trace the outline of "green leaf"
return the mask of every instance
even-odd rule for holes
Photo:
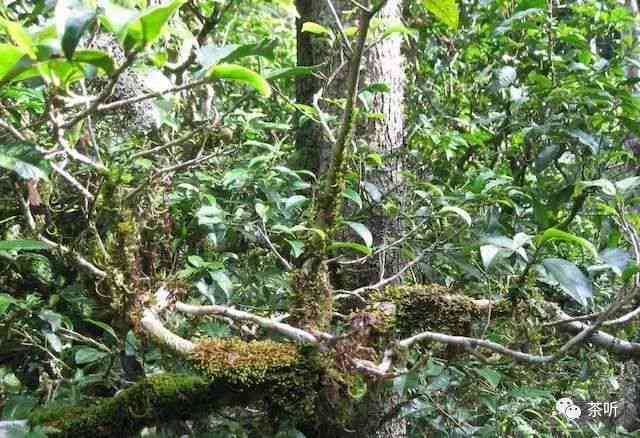
[[[470,226],[472,225],[472,219],[470,215],[464,210],[458,207],[452,206],[444,206],[439,212],[440,214],[449,213],[453,213],[459,216],[460,217]]]
[[[227,274],[223,271],[219,270],[220,271],[216,271],[209,273],[212,279],[220,288],[225,294],[228,301],[231,292],[233,288],[233,285]]]
[[[479,375],[485,379],[491,386],[494,390],[500,383],[503,378],[503,374],[491,368],[481,368],[476,371]]]
[[[155,41],[159,36],[163,27],[172,15],[187,0],[175,0],[165,4],[149,8],[141,13],[137,18],[130,22],[127,28],[124,44],[125,50],[129,51],[147,46]]]
[[[448,26],[453,29],[457,29],[459,24],[459,9],[455,0],[422,0],[422,3],[425,8],[437,18]]]
[[[75,51],[73,58],[74,62],[90,64],[103,70],[107,74],[109,75],[113,73],[115,69],[115,63],[109,54],[101,50],[89,49],[80,49]]]
[[[345,221],[345,223],[354,230],[365,243],[367,247],[371,247],[373,244],[373,237],[369,229],[365,225],[360,223],[352,222]]]
[[[620,195],[625,196],[634,191],[638,187],[640,186],[640,176],[635,176],[633,177],[629,177],[622,180],[615,182],[615,186]]]
[[[7,36],[15,43],[17,47],[25,53],[26,53],[34,59],[35,55],[33,44],[34,43],[33,39],[20,23],[16,21],[1,20],[0,23],[5,29]]]
[[[325,35],[333,37],[333,33],[327,28],[317,23],[313,22],[305,22],[302,27],[302,32],[306,32],[311,33],[318,35]]]
[[[61,42],[62,49],[67,59],[72,60],[77,46],[82,36],[96,18],[95,11],[84,10],[73,14],[68,18],[65,24],[65,27]]]
[[[361,209],[363,206],[362,200],[359,194],[355,191],[351,189],[347,188],[342,192],[342,196],[354,202]]]
[[[328,250],[350,249],[363,254],[367,255],[371,255],[372,251],[370,247],[352,242],[335,242],[328,246]]]
[[[598,252],[593,244],[585,239],[555,228],[550,228],[539,235],[535,237],[536,245],[541,246],[550,241],[559,240],[580,245],[591,253],[594,258],[598,259]]]
[[[286,199],[285,204],[285,209],[288,210],[294,208],[299,207],[305,203],[308,199],[306,196],[299,195],[295,195]]]
[[[255,206],[255,210],[258,215],[261,219],[263,223],[267,223],[268,217],[269,207],[266,205],[262,203],[258,202]]]
[[[45,243],[39,241],[33,240],[4,240],[0,242],[0,251],[30,251],[45,250],[49,249],[49,245]]]
[[[119,339],[113,328],[109,325],[103,322],[90,319],[86,319],[83,321],[85,321],[96,326],[100,328],[111,335],[114,339],[114,340],[118,341]]]
[[[303,254],[305,243],[304,245],[304,241],[296,240],[291,240],[285,239],[290,246],[292,251],[291,251],[294,258],[298,258],[299,256]]]
[[[23,179],[42,179],[47,180],[47,174],[49,163],[43,158],[41,154],[37,152],[33,146],[28,144],[16,144],[12,145],[0,145],[3,150],[0,154],[0,167],[15,172]]]
[[[4,314],[11,305],[15,305],[17,303],[16,299],[9,295],[2,293],[4,294],[0,294],[0,315]]]
[[[266,39],[258,43],[241,45],[228,45],[222,46],[210,45],[204,46],[197,50],[196,53],[198,63],[206,69],[221,62],[229,63],[242,58],[252,56],[259,56],[271,60],[275,59],[274,49],[277,45],[277,40],[273,39]]]
[[[128,24],[135,20],[139,15],[138,10],[125,8],[108,0],[100,0],[100,9],[102,13],[100,16],[100,21],[104,28],[112,32],[117,35],[121,35],[126,32]]]
[[[552,279],[556,281],[562,290],[583,306],[587,306],[587,299],[591,297],[593,293],[591,282],[576,265],[566,260],[557,258],[549,258],[544,260],[542,264]]]
[[[7,44],[0,44],[0,81],[4,81],[6,76],[11,72],[22,59],[27,54],[23,50],[15,46]]]
[[[225,79],[232,80],[244,83],[256,89],[262,96],[267,97],[271,96],[271,88],[267,81],[259,74],[247,68],[238,65],[230,64],[218,64],[210,68],[207,73],[207,77],[211,79]]]
[[[92,363],[102,359],[107,356],[107,353],[96,349],[91,347],[80,347],[75,353],[74,357],[76,365],[82,365]]]

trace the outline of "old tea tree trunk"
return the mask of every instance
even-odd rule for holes
[[[402,224],[398,215],[402,202],[401,152],[405,138],[404,115],[404,90],[405,82],[404,59],[401,51],[403,39],[398,34],[381,37],[390,24],[401,22],[402,0],[389,0],[372,22],[370,34],[361,66],[361,83],[359,87],[359,116],[354,122],[354,140],[345,146],[348,152],[354,149],[370,159],[358,165],[359,186],[352,187],[366,201],[362,211],[354,211],[356,207],[347,205],[345,211],[336,211],[365,223],[371,232],[376,247],[394,241],[402,234]],[[322,177],[327,174],[335,143],[332,119],[338,119],[342,111],[338,102],[346,97],[345,86],[349,69],[348,64],[353,52],[353,40],[344,34],[356,25],[357,10],[349,0],[328,1],[298,0],[296,4],[300,15],[297,25],[297,54],[299,66],[317,66],[316,75],[298,77],[296,88],[298,102],[315,108],[319,113],[320,124],[303,114],[299,119],[296,143],[299,156],[298,164]],[[382,277],[394,275],[400,268],[399,248],[391,248],[360,264],[342,266],[338,279],[340,287],[352,289],[378,282]],[[316,23],[333,32],[334,38],[308,31],[309,23]],[[348,230],[341,230],[343,239],[357,240],[353,234],[347,236]]]
[[[381,36],[390,24],[400,22],[402,0],[387,0],[370,24],[370,31],[360,65],[353,62],[358,55],[358,41],[348,37],[346,29],[358,26],[359,12],[352,2],[343,0],[331,1],[298,0],[296,4],[300,15],[297,25],[297,53],[299,66],[320,66],[315,75],[302,77],[297,80],[297,101],[315,108],[319,121],[300,116],[297,137],[297,146],[302,166],[320,176],[325,182],[323,193],[329,201],[320,207],[319,225],[332,233],[336,218],[363,215],[367,219],[349,219],[364,223],[372,234],[374,246],[381,246],[398,239],[402,232],[402,224],[398,214],[402,200],[401,160],[400,153],[404,140],[404,83],[405,75],[401,50],[402,39],[399,35]],[[402,437],[406,435],[406,422],[389,416],[396,406],[397,398],[383,381],[366,381],[367,393],[355,411],[354,435],[365,437]],[[383,278],[392,276],[400,270],[399,248],[391,248],[361,263],[331,267],[332,283],[339,288],[354,289],[376,283]],[[360,165],[359,186],[352,187],[367,201],[362,213],[349,206],[342,208],[340,191],[345,188],[343,176],[349,155],[353,149],[373,159]],[[355,103],[346,86],[355,73],[360,73],[360,82],[355,83],[355,91],[361,104]],[[349,230],[340,229],[336,232],[338,240],[358,240]],[[311,22],[331,30],[333,37],[311,31]],[[333,120],[340,122],[340,115],[342,123],[336,137]],[[355,108],[348,105],[357,106],[358,115],[350,114]],[[346,107],[339,106],[346,99]],[[388,416],[390,421],[380,421]]]

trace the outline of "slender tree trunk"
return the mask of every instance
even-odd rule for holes
[[[367,225],[373,235],[376,246],[398,239],[403,229],[398,214],[401,209],[403,183],[400,174],[402,167],[400,154],[404,141],[404,88],[405,74],[401,50],[402,38],[398,36],[383,39],[367,50],[362,67],[361,88],[371,84],[385,83],[389,90],[384,93],[376,92],[369,111],[383,115],[378,119],[366,120],[360,119],[355,129],[355,143],[382,157],[383,165],[363,171],[361,184],[363,199],[367,199]],[[344,82],[349,69],[349,49],[340,37],[344,28],[355,25],[352,2],[342,0],[333,0],[334,14],[326,0],[297,0],[296,4],[300,15],[297,25],[297,45],[298,66],[321,66],[317,75],[299,78],[297,82],[297,102],[310,106],[314,105],[314,96],[320,91],[326,100],[344,98]],[[368,393],[352,414],[354,418],[354,433],[344,435],[368,438],[401,438],[407,435],[406,422],[388,415],[397,406],[398,397],[382,383],[370,382]],[[332,143],[320,125],[303,116],[299,120],[297,135],[298,164],[322,177],[327,169],[332,150]],[[400,268],[399,252],[388,251],[353,270],[342,272],[339,278],[340,288],[354,288],[376,282],[397,272]],[[390,0],[377,16],[377,20],[400,20],[403,0]],[[332,47],[327,37],[302,31],[304,22],[314,22],[333,30],[337,40]],[[339,110],[320,99],[317,103],[323,112],[333,116],[339,115]],[[381,424],[381,418],[392,418]],[[356,236],[348,236],[349,240],[357,240]],[[335,15],[340,18],[340,25]]]
[[[383,159],[382,166],[368,169],[362,176],[361,186],[363,198],[370,200],[365,206],[368,218],[366,224],[374,236],[374,244],[379,245],[398,239],[402,231],[402,223],[398,216],[402,206],[403,184],[401,175],[402,165],[400,154],[404,141],[404,88],[405,82],[404,61],[401,50],[402,39],[399,35],[379,41],[367,51],[362,68],[362,86],[379,83],[385,83],[389,91],[375,94],[369,111],[383,115],[378,119],[366,121],[361,119],[356,128],[355,140],[358,146],[367,146],[372,153],[378,153]],[[321,90],[323,96],[330,99],[343,97],[344,78],[348,70],[348,50],[337,41],[332,48],[327,38],[308,32],[301,32],[304,22],[315,22],[332,29],[339,40],[341,32],[334,16],[325,0],[298,0],[297,5],[300,16],[297,25],[297,48],[298,64],[302,66],[322,66],[318,75],[299,78],[297,82],[297,102],[313,106],[313,96]],[[331,142],[318,124],[303,116],[299,120],[297,136],[298,165],[320,175],[325,172],[331,153]],[[341,276],[341,288],[353,288],[376,282],[383,276],[394,275],[400,268],[399,252],[391,250],[382,253],[368,263],[352,268]],[[400,20],[402,9],[402,0],[390,0],[376,18],[380,20]],[[340,0],[332,2],[345,27],[353,25],[350,12],[353,7],[349,1]],[[336,110],[320,101],[319,105],[322,110],[330,114],[335,114]]]

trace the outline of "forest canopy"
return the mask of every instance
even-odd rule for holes
[[[213,437],[336,438],[632,436],[640,430],[640,46],[640,20],[637,0],[171,0],[6,0],[0,4],[0,437]]]

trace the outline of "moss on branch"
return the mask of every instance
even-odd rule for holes
[[[320,384],[321,366],[315,348],[265,341],[244,342],[238,339],[204,340],[198,344],[191,359],[196,367],[203,371],[203,375],[162,374],[146,378],[112,397],[88,406],[51,406],[34,412],[29,419],[31,424],[45,426],[50,437],[67,438],[134,436],[144,427],[171,420],[186,420],[226,406],[243,406],[258,400],[264,401],[269,407],[270,414],[279,420],[287,420],[295,424],[308,421],[315,409],[316,397]]]

